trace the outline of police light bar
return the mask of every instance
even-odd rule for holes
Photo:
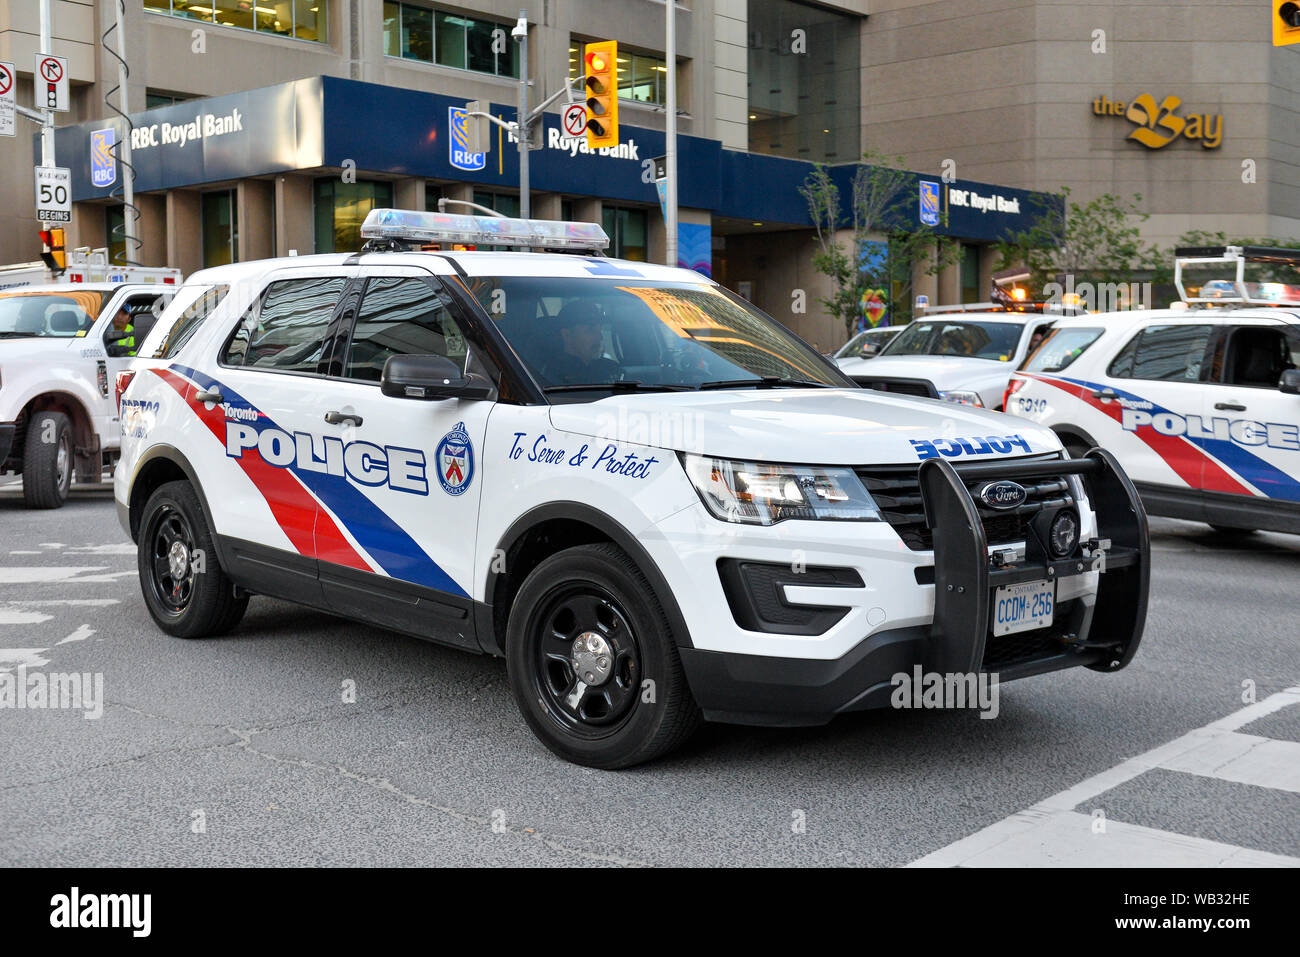
[[[1300,249],[1259,246],[1227,246],[1181,247],[1175,248],[1175,285],[1182,300],[1189,304],[1215,304],[1238,303],[1246,305],[1300,305],[1300,294],[1294,293],[1292,288],[1276,283],[1246,283],[1245,278],[1245,266],[1249,263],[1300,266]],[[1235,295],[1189,296],[1183,282],[1183,271],[1187,266],[1230,265],[1236,268],[1233,280],[1225,280],[1219,285],[1230,285]],[[1279,294],[1266,296],[1258,293],[1276,286]]]
[[[384,239],[407,243],[432,244],[490,245],[545,249],[604,250],[609,246],[609,239],[600,225],[594,223],[494,217],[382,208],[371,210],[360,229],[363,239]]]

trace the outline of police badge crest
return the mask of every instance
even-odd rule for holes
[[[471,439],[462,422],[458,422],[456,426],[442,438],[437,448],[435,458],[440,483],[447,493],[454,496],[463,493],[471,483],[474,467],[474,459]]]

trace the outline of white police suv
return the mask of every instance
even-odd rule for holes
[[[1008,390],[1007,411],[1053,429],[1074,455],[1098,445],[1110,450],[1123,465],[1151,513],[1205,522],[1223,529],[1268,529],[1300,533],[1300,302],[1260,307],[1241,274],[1246,262],[1300,262],[1300,252],[1269,247],[1180,249],[1176,270],[1184,308],[1093,315],[1062,320],[1013,378]],[[1215,280],[1216,287],[1188,297],[1181,277],[1184,267],[1226,262],[1238,268],[1237,280]],[[1234,289],[1230,299],[1219,283]]]
[[[366,219],[364,252],[231,266],[230,293],[175,347],[140,365],[121,403],[127,438],[115,488],[121,519],[137,543],[143,598],[161,629],[183,638],[219,634],[238,623],[251,593],[271,595],[506,660],[511,689],[527,724],[552,751],[577,763],[612,769],[651,759],[681,742],[701,719],[771,725],[821,724],[838,712],[888,704],[894,674],[999,672],[1004,680],[1079,665],[1105,671],[1122,667],[1136,651],[1144,625],[1149,564],[1144,514],[1129,482],[1104,450],[1068,460],[1052,430],[983,411],[858,389],[806,343],[697,272],[604,258],[605,235],[595,225],[376,210]],[[563,253],[410,250],[431,243],[534,247]],[[222,268],[193,278],[218,283]]]
[[[948,307],[933,307],[904,327],[872,358],[852,356],[838,359],[840,369],[862,387],[883,391],[944,399],[959,404],[1000,410],[1010,376],[1054,324],[1059,315],[1000,306],[991,302]]]

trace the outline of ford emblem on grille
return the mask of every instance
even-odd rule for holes
[[[1023,504],[1027,500],[1028,494],[1024,487],[1015,482],[1003,480],[989,483],[980,488],[978,495],[979,499],[991,508],[1002,510],[1015,508]]]

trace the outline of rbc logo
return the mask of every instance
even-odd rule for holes
[[[101,188],[113,185],[116,179],[116,158],[112,150],[116,144],[114,128],[91,131],[90,138],[91,181],[94,187]]]
[[[931,227],[939,225],[940,219],[940,193],[939,184],[934,181],[919,181],[920,199],[919,213],[920,223]]]
[[[464,108],[449,107],[449,128],[450,132],[449,143],[450,162],[453,167],[468,171],[482,171],[486,165],[486,153],[472,153],[469,148],[469,136],[467,128],[469,119]]]

